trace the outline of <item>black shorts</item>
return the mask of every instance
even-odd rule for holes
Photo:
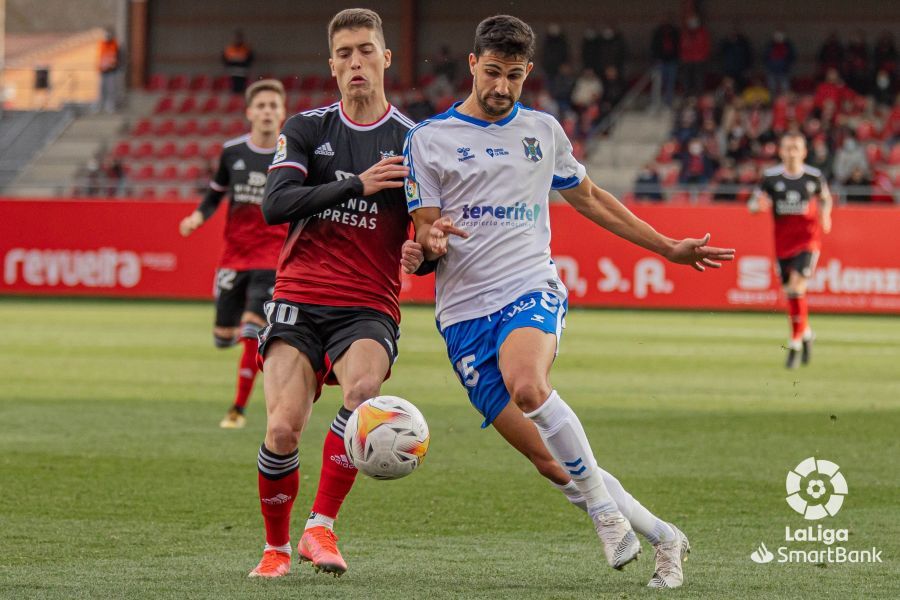
[[[296,303],[280,300],[265,303],[268,326],[259,333],[259,360],[264,360],[268,343],[275,339],[281,339],[308,357],[317,377],[318,382],[317,399],[323,384],[334,385],[338,383],[332,371],[333,365],[354,342],[361,339],[370,339],[376,341],[384,348],[392,365],[398,355],[399,327],[390,316],[379,311],[363,307],[337,307]],[[391,375],[389,370],[385,380]]]
[[[237,327],[241,322],[241,317],[244,312],[251,312],[265,319],[264,304],[271,299],[275,283],[276,270],[257,270],[237,271],[229,269],[219,269],[216,273],[215,291],[216,307],[215,325],[221,327]]]
[[[814,271],[819,254],[817,251],[804,251],[796,255],[790,257],[778,259],[778,269],[782,285],[787,285],[792,271],[796,271],[806,278],[810,278]]]

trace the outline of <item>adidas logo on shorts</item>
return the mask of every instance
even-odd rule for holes
[[[331,146],[330,142],[326,142],[317,148],[313,153],[317,155],[330,156],[336,155]]]

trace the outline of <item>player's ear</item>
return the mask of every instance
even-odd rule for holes
[[[469,56],[468,63],[469,61],[470,73],[474,76],[475,74],[475,70],[478,58],[473,54],[475,53],[470,53]]]
[[[526,67],[526,77],[529,75],[534,67],[534,63],[529,61]]]
[[[384,56],[385,60],[384,67],[385,69],[389,68],[391,64],[392,54],[391,50],[389,49],[385,49],[384,52]]]
[[[334,62],[332,58],[328,58],[328,62],[330,69],[331,75],[332,77],[336,77],[336,75],[334,67]]]

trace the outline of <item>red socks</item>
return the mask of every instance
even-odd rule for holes
[[[257,338],[255,337],[241,337],[241,342],[243,349],[239,364],[236,394],[234,402],[234,407],[243,412],[253,388],[255,378],[259,370],[256,359],[258,344]]]
[[[276,547],[290,543],[290,522],[291,510],[299,488],[299,458],[298,451],[285,455],[279,455],[271,452],[263,444],[258,453],[258,485],[261,509],[266,531],[266,543]]]
[[[355,481],[357,470],[346,456],[343,437],[344,428],[351,411],[342,407],[326,436],[323,448],[322,465],[318,489],[312,509],[312,512],[334,519]]]
[[[808,310],[807,299],[805,295],[802,296],[788,296],[789,311],[792,333],[791,338],[793,342],[800,342],[808,326]]]

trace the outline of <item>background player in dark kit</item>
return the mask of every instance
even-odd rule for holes
[[[265,326],[264,303],[271,298],[278,256],[287,232],[286,225],[267,226],[260,210],[264,194],[267,170],[274,155],[277,136],[285,117],[285,90],[279,81],[270,79],[257,81],[246,90],[247,103],[246,116],[251,125],[251,133],[228,141],[224,144],[217,171],[204,198],[195,211],[180,222],[181,235],[188,236],[214,214],[226,193],[230,199],[224,236],[225,244],[216,275],[216,317],[213,331],[215,347],[226,348],[240,341],[244,348],[238,367],[238,377],[234,402],[219,425],[224,428],[242,428],[245,424],[244,412],[258,369],[256,362],[258,331]]]

